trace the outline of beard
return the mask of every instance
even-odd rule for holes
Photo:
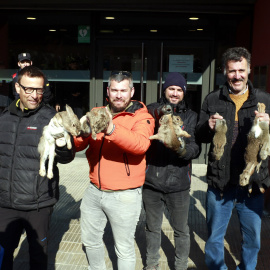
[[[115,99],[111,100],[112,99],[107,100],[109,101],[110,108],[113,114],[114,113],[118,113],[124,111],[130,103],[131,102],[131,98],[126,100],[121,99],[120,100],[122,100],[122,105],[115,105],[116,102],[119,101],[119,99]]]

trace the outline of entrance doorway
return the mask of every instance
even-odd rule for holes
[[[119,41],[115,42],[103,41],[99,41],[97,46],[98,50],[96,65],[90,91],[90,107],[100,106],[105,104],[106,96],[106,88],[111,71],[116,70],[124,70],[131,71],[133,76],[135,91],[134,99],[142,101],[147,105],[158,100],[163,95],[162,86],[169,72],[179,72],[187,79],[187,94],[185,98],[190,108],[199,114],[202,102],[204,98],[210,91],[214,89],[214,60],[212,45],[210,41],[201,42],[193,41],[188,42],[170,41],[147,41],[143,42],[137,41]],[[206,145],[199,158],[193,162],[197,163],[206,163]]]

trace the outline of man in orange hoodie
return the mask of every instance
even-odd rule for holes
[[[148,112],[146,107],[142,102],[131,100],[134,94],[132,75],[129,72],[121,71],[111,73],[107,89],[108,101],[107,109],[111,112],[112,116],[107,129],[97,135],[96,141],[91,136],[75,138],[76,151],[80,151],[88,147],[86,154],[90,168],[90,183],[84,194],[81,205],[81,235],[83,243],[89,263],[89,269],[106,269],[104,257],[104,252],[103,237],[104,229],[108,220],[112,228],[119,270],[134,270],[136,262],[134,243],[134,238],[136,226],[140,216],[142,200],[142,186],[145,180],[145,173],[146,165],[145,154],[150,145],[149,137],[154,133],[154,119]]]

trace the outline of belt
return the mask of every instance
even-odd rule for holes
[[[97,185],[90,181],[91,184],[96,188],[101,191],[108,192],[117,192],[129,190],[133,190],[139,188],[139,187],[132,188],[123,190],[110,190],[106,189],[108,190],[102,189],[100,189]]]

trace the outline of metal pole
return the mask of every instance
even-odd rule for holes
[[[163,41],[161,44],[161,48],[160,63],[160,71],[159,86],[159,97],[157,98],[161,98],[162,94],[162,89],[163,73]]]
[[[145,102],[144,97],[144,86],[143,84],[144,78],[143,74],[144,76],[144,43],[142,43],[141,61],[141,74],[140,78],[141,90],[140,94],[141,98],[140,97],[141,101]]]

